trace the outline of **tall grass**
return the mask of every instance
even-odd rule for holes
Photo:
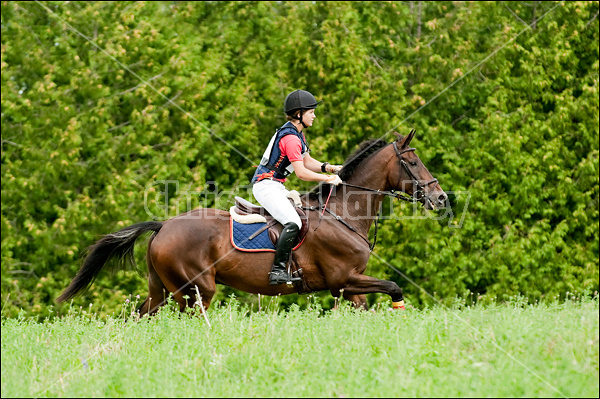
[[[99,319],[91,310],[75,309],[67,316],[36,322],[23,317],[2,320],[2,397],[31,396],[113,396],[122,397],[175,396],[259,397],[356,396],[392,397],[404,396],[599,397],[598,300],[587,298],[547,304],[529,304],[522,298],[516,297],[508,303],[468,306],[459,301],[451,308],[435,306],[424,310],[408,309],[403,312],[392,312],[381,306],[374,312],[355,311],[343,302],[338,310],[324,312],[315,300],[304,311],[293,305],[287,312],[278,311],[273,299],[261,305],[261,311],[252,311],[233,300],[209,310],[207,316],[210,326],[202,315],[180,314],[171,308],[165,308],[156,317],[134,321],[127,317],[133,308],[127,305],[121,314]]]

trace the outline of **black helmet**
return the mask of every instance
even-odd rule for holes
[[[307,91],[303,90],[296,90],[287,95],[284,104],[284,113],[291,116],[295,111],[307,109],[315,109],[319,103],[311,93]]]

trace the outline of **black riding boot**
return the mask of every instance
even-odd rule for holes
[[[287,271],[287,264],[296,237],[299,232],[298,226],[295,223],[291,222],[285,225],[280,235],[277,245],[274,263],[269,274],[269,282],[271,285],[301,281],[301,278],[290,276]]]

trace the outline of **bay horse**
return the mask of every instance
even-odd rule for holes
[[[446,207],[447,196],[409,145],[415,133],[413,129],[407,137],[399,136],[391,143],[381,140],[367,141],[347,160],[339,174],[344,183],[335,187],[323,184],[301,198],[311,227],[302,245],[294,251],[292,258],[302,270],[304,287],[313,292],[327,290],[336,298],[341,295],[357,307],[367,309],[366,293],[381,293],[390,295],[394,304],[403,303],[402,289],[394,282],[382,280],[364,275],[371,250],[368,238],[368,232],[386,194],[422,203],[429,210]],[[65,301],[88,289],[106,263],[113,258],[122,266],[124,261],[133,261],[133,249],[136,239],[145,232],[153,232],[149,242],[146,256],[149,275],[148,279],[149,295],[138,309],[140,316],[153,314],[163,305],[168,294],[172,293],[181,311],[194,305],[199,296],[204,310],[209,308],[218,283],[246,292],[271,296],[291,294],[300,291],[297,285],[270,285],[268,276],[273,260],[273,252],[243,252],[235,249],[230,240],[230,212],[211,208],[198,208],[163,222],[153,221],[138,223],[104,236],[89,248],[87,257],[74,279],[56,301]]]

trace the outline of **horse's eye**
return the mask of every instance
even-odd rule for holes
[[[412,166],[416,166],[417,164],[417,162],[413,161],[411,161],[410,164]]]

